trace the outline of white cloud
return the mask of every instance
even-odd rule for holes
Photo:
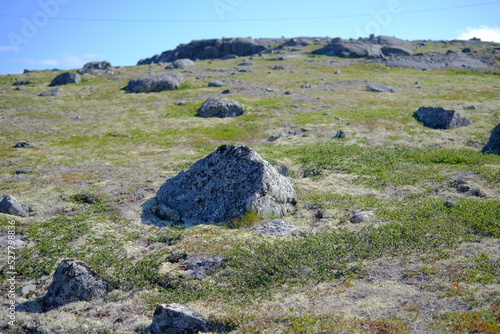
[[[15,46],[0,46],[0,51],[19,51],[20,49],[19,47]]]
[[[32,66],[40,65],[53,67],[67,69],[75,69],[83,67],[84,64],[90,61],[101,60],[99,55],[95,54],[80,55],[70,54],[64,54],[54,59],[26,59],[28,58],[14,60],[14,62],[18,62],[26,64]]]
[[[465,31],[461,31],[459,36],[455,39],[464,40],[468,40],[475,37],[479,38],[483,41],[494,42],[500,42],[500,27],[490,27],[482,25],[478,27],[468,27]]]

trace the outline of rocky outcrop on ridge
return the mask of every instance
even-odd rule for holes
[[[144,64],[172,62],[179,59],[186,58],[193,60],[214,59],[218,59],[228,55],[234,55],[240,57],[254,55],[274,47],[279,50],[285,47],[300,46],[306,46],[312,43],[325,43],[331,39],[327,38],[308,38],[301,37],[297,38],[260,38],[256,39],[248,38],[227,38],[217,39],[195,40],[187,44],[182,44],[178,46],[173,50],[166,51],[159,55],[156,55],[150,58],[143,59],[138,62],[138,65],[144,65]]]
[[[330,44],[323,48],[315,51],[312,53],[317,54],[348,58],[373,57],[381,57],[394,55],[397,56],[407,56],[413,54],[413,48],[410,42],[392,37],[384,36],[373,37],[355,40],[345,40],[338,38],[332,40]]]

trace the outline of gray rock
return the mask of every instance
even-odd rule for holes
[[[15,234],[13,239],[12,240],[12,235],[6,233],[5,235],[0,235],[0,248],[6,247],[9,246],[13,246],[18,250],[22,248],[26,247],[29,242],[28,239],[24,238],[23,236],[19,234]]]
[[[370,85],[367,87],[369,91],[376,92],[389,92],[394,93],[397,91],[396,88],[395,88],[391,86],[387,86],[378,84],[373,84],[375,85]]]
[[[167,90],[175,90],[179,89],[180,85],[185,82],[184,76],[180,73],[172,72],[167,73],[163,73],[147,75],[135,78],[130,80],[126,88],[128,92],[136,93],[140,93],[159,92]]]
[[[20,289],[20,291],[19,292],[22,297],[26,297],[36,292],[37,289],[35,285],[31,284],[24,286]]]
[[[292,235],[297,229],[296,227],[287,221],[282,219],[275,219],[270,221],[264,222],[250,229],[254,232],[261,234],[277,236],[285,236]]]
[[[93,62],[90,62],[85,64],[82,69],[78,70],[78,73],[82,75],[86,74],[95,75],[107,75],[114,74],[113,69],[110,63],[106,61],[97,61]]]
[[[374,212],[372,211],[363,211],[356,213],[350,218],[350,222],[354,224],[356,224],[370,222],[374,216]]]
[[[32,146],[29,142],[23,141],[17,143],[12,147],[15,148],[23,148],[32,147]]]
[[[255,211],[262,217],[282,217],[292,212],[297,200],[295,190],[290,181],[278,173],[272,166],[249,147],[237,145],[224,145],[215,150],[212,154],[197,162],[189,169],[168,180],[160,188],[157,194],[157,202],[165,205],[178,211],[182,222],[189,224],[229,222],[246,214],[251,211]]]
[[[167,205],[161,204],[156,207],[156,211],[155,212],[157,217],[163,220],[175,223],[179,222],[180,218],[180,217],[179,213],[175,210],[166,206]]]
[[[108,283],[101,278],[89,267],[83,262],[75,260],[63,260],[57,268],[47,293],[43,298],[43,306],[45,311],[47,311],[75,301],[88,301],[95,298],[103,298],[111,289]]]
[[[453,110],[446,110],[441,107],[421,107],[414,113],[414,117],[418,120],[422,122],[424,126],[435,129],[448,129],[462,127],[472,124],[472,121],[458,112]]]
[[[225,60],[229,60],[238,58],[238,56],[234,54],[228,54],[224,56],[220,59]]]
[[[456,202],[449,200],[447,201],[443,204],[443,205],[447,207],[451,207],[456,206]]]
[[[208,87],[221,87],[226,85],[226,83],[224,81],[220,80],[214,80],[208,83]]]
[[[49,86],[56,86],[69,84],[76,83],[80,83],[81,81],[81,77],[78,73],[72,72],[65,72],[55,77],[52,81]]]
[[[58,87],[51,89],[40,94],[38,95],[41,96],[57,96],[61,94],[64,90],[62,89],[64,88]]]
[[[0,213],[3,213],[16,216],[23,217],[29,217],[29,208],[26,204],[19,202],[13,197],[9,195],[8,195],[4,197],[0,203]]]
[[[200,332],[204,333],[216,330],[216,326],[199,314],[193,311],[186,306],[181,304],[174,303],[172,304],[164,304],[158,305],[154,313],[152,324],[150,330],[152,334],[196,334]]]
[[[165,69],[183,69],[195,67],[195,63],[190,59],[185,58],[183,59],[178,59],[173,62],[166,67]]]
[[[305,88],[311,88],[312,86],[308,83],[304,83],[306,84],[303,84],[301,88],[307,89]]]
[[[272,142],[275,141],[280,138],[285,137],[296,136],[304,133],[308,131],[309,130],[303,129],[299,129],[301,130],[292,130],[282,131],[278,133],[276,133],[272,135],[268,138],[268,141]]]
[[[198,116],[203,117],[219,117],[223,118],[228,117],[236,117],[244,114],[245,108],[242,104],[236,101],[229,99],[221,97],[211,97],[205,101],[201,107],[198,111]]]
[[[500,122],[493,130],[490,137],[488,142],[484,147],[481,152],[486,153],[492,153],[496,155],[500,155]]]
[[[228,262],[224,258],[216,256],[214,257],[203,259],[197,261],[191,262],[186,265],[186,269],[191,271],[186,277],[190,279],[194,279],[201,280],[205,278],[209,273],[225,268],[225,262]]]
[[[334,139],[340,139],[345,138],[346,135],[344,131],[342,130],[338,130],[335,136],[331,137]]]

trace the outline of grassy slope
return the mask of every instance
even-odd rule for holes
[[[92,304],[74,303],[46,314],[19,313],[19,325],[51,332],[135,332],[148,326],[156,303],[182,302],[225,323],[238,325],[236,332],[338,333],[465,332],[476,330],[493,333],[497,328],[499,312],[500,157],[479,153],[500,118],[500,81],[497,75],[453,70],[426,72],[319,56],[287,60],[253,59],[252,72],[236,72],[240,60],[197,62],[196,70],[186,71],[187,83],[178,91],[147,94],[126,94],[122,89],[132,76],[164,70],[158,65],[120,68],[113,77],[84,76],[82,84],[64,86],[64,94],[55,98],[39,97],[57,72],[35,72],[25,78],[34,82],[23,91],[13,91],[13,76],[0,76],[2,154],[0,193],[10,194],[33,207],[37,215],[25,220],[17,219],[17,231],[30,240],[28,248],[21,251],[17,265],[19,286],[37,284],[37,292],[29,296],[31,309],[37,309],[37,298],[44,295],[55,267],[64,258],[82,259],[118,288],[105,300]],[[265,158],[286,164],[301,198],[295,215],[287,218],[308,233],[305,237],[282,240],[255,235],[247,230],[204,225],[187,230],[142,224],[141,213],[165,179],[185,169],[223,143],[248,144]],[[426,129],[411,116],[421,106],[438,106],[458,110],[475,122],[469,127],[446,131]],[[212,275],[208,281],[186,281],[179,263],[187,254],[219,254],[231,260],[226,271]],[[205,119],[194,117],[203,100],[228,88],[233,91],[229,96],[247,105],[247,115],[228,119]],[[267,142],[269,135],[291,127],[308,129],[303,135]],[[354,211],[375,210],[373,223],[356,225],[348,222]],[[396,86],[397,93],[371,93],[365,88],[370,82]],[[229,80],[226,88],[207,88],[208,81],[218,78]],[[100,200],[98,204],[82,204],[80,194],[89,194]],[[11,147],[21,139],[32,143],[33,148],[15,149]],[[341,140],[330,138],[341,128],[347,136]],[[13,175],[18,169],[34,169],[30,174]],[[131,315],[128,321],[116,321],[122,312]],[[449,199],[458,203],[449,209],[442,204]],[[0,215],[2,227],[13,217]],[[277,64],[287,65],[284,70],[271,70]],[[317,176],[303,178],[304,169]],[[319,209],[324,218],[313,218]],[[301,88],[306,81],[312,88]],[[475,110],[463,109],[473,104]]]

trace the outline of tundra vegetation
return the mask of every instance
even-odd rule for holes
[[[1,134],[0,195],[11,195],[31,208],[29,219],[0,214],[3,237],[11,221],[15,221],[16,236],[21,242],[16,257],[18,311],[15,326],[0,329],[13,333],[147,333],[157,304],[181,303],[236,333],[500,333],[500,156],[481,152],[495,126],[500,122],[500,85],[498,65],[488,72],[457,69],[426,70],[388,67],[384,63],[311,54],[316,45],[280,51],[303,56],[276,60],[281,54],[266,53],[250,58],[251,65],[239,66],[245,58],[195,61],[195,68],[165,70],[165,63],[113,68],[112,75],[82,75],[79,83],[67,84],[59,96],[39,96],[61,71],[33,71],[28,74],[0,76],[0,128]],[[294,213],[284,218],[302,232],[284,238],[258,234],[250,229],[264,220],[253,211],[231,222],[186,227],[181,224],[153,224],[144,218],[155,202],[156,191],[165,182],[226,143],[250,146],[265,159],[285,166],[298,198]],[[49,311],[43,311],[42,297],[46,295],[56,268],[66,258],[84,262],[113,288],[104,298],[70,303]],[[412,116],[420,107],[440,107],[458,111],[473,122],[467,126],[447,130],[429,129]],[[151,93],[129,93],[125,88],[132,78],[167,72],[181,73],[185,80],[178,89]],[[236,117],[197,117],[203,102],[214,96],[226,97],[245,105],[245,113]],[[190,260],[215,257],[224,258],[223,264],[200,279],[189,278]],[[359,211],[371,211],[369,220],[353,224],[350,219]],[[8,270],[2,261],[0,290],[7,291]],[[440,43],[426,42],[425,51],[447,52]],[[378,93],[368,88],[371,84],[392,87],[396,90]],[[14,90],[14,80],[31,80],[22,90]],[[213,80],[223,80],[225,87],[208,87]],[[30,143],[29,147],[13,148],[20,140]],[[9,302],[5,293],[1,295],[2,304]],[[34,284],[34,290],[21,289]]]

